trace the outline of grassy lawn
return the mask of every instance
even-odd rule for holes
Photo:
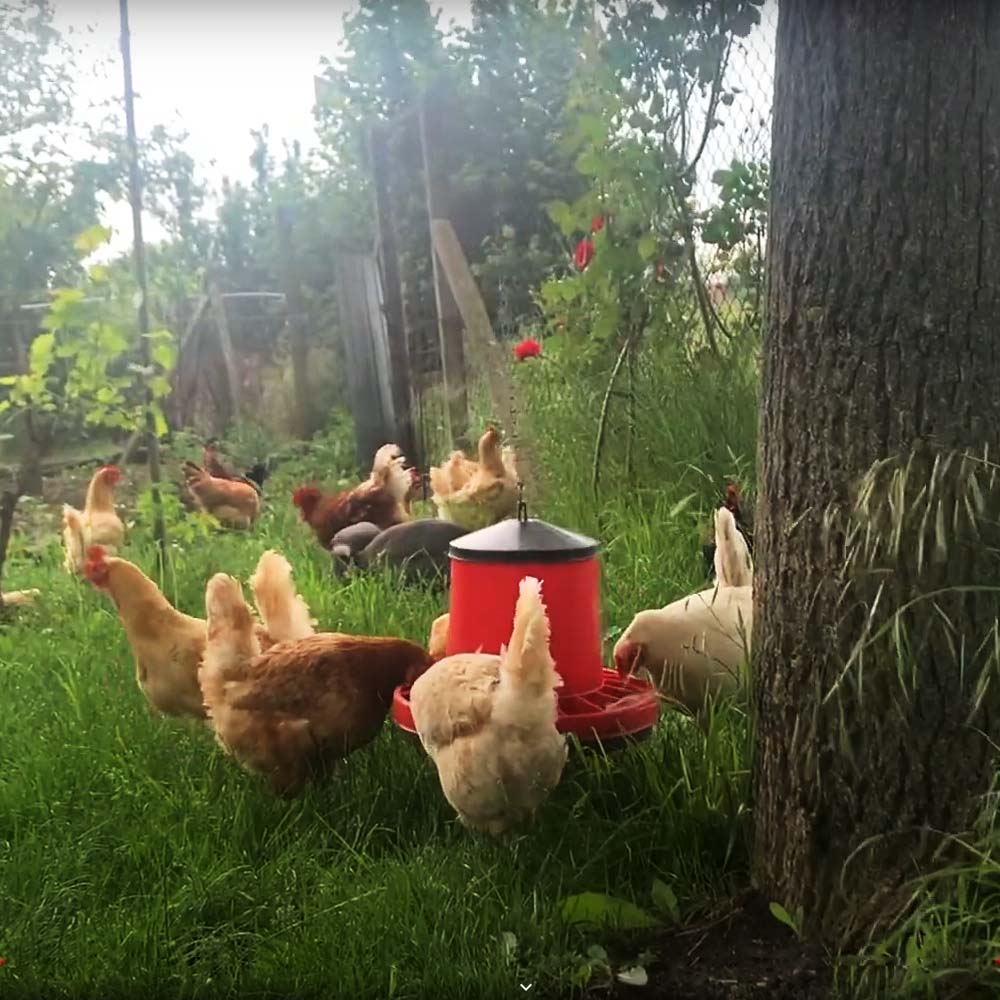
[[[643,938],[569,926],[559,918],[562,900],[578,892],[610,893],[670,919],[653,901],[654,879],[671,886],[684,917],[743,878],[746,861],[745,729],[738,711],[718,720],[707,737],[676,715],[665,718],[651,740],[611,756],[574,752],[561,783],[528,833],[497,842],[461,829],[441,794],[435,770],[420,748],[388,723],[377,744],[352,756],[339,777],[286,805],[222,754],[207,730],[153,716],[136,686],[131,655],[111,601],[61,572],[55,508],[36,507],[16,537],[5,583],[7,589],[40,586],[44,600],[0,630],[0,953],[3,997],[159,996],[472,997],[517,996],[519,984],[533,984],[533,996],[566,995],[587,980],[587,948],[604,946],[614,969],[636,964]],[[182,610],[203,616],[204,584],[219,569],[246,579],[265,548],[277,547],[292,560],[298,585],[322,628],[425,639],[446,598],[374,577],[337,584],[325,555],[296,520],[288,491],[306,476],[337,479],[315,454],[284,464],[269,482],[267,512],[252,535],[223,534],[176,543],[166,593]],[[612,635],[639,608],[658,605],[704,581],[694,510],[676,515],[677,490],[650,491],[641,504],[623,494],[596,511],[581,487],[561,492],[537,514],[567,527],[599,534],[604,544],[604,616]],[[139,525],[124,554],[147,569],[152,565],[150,540]]]

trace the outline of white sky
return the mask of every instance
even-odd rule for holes
[[[322,57],[335,58],[342,40],[342,20],[354,4],[345,0],[130,0],[133,70],[137,99],[137,124],[140,135],[157,123],[185,130],[190,136],[187,146],[204,178],[216,187],[223,177],[249,179],[250,130],[267,123],[276,150],[283,140],[299,139],[308,148],[313,142],[314,77]],[[763,12],[764,28],[751,37],[749,55],[734,54],[731,71],[737,78],[746,76],[748,95],[725,111],[726,125],[713,136],[704,177],[727,162],[747,140],[741,132],[760,132],[759,123],[749,121],[769,106],[776,0],[769,0]],[[119,19],[117,0],[53,0],[57,27],[73,30],[87,57],[111,59],[106,71],[77,80],[81,95],[100,98],[121,93],[122,79],[118,49]],[[125,246],[132,235],[127,207],[115,206],[108,219],[116,231],[115,246]],[[468,22],[468,0],[443,0],[444,18]]]

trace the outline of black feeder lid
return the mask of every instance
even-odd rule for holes
[[[600,543],[589,537],[574,533],[537,519],[511,518],[460,537],[450,543],[449,554],[451,558],[467,562],[485,562],[516,563],[523,562],[560,563],[593,558],[600,550]]]

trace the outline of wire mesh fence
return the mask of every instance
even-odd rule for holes
[[[766,239],[767,171],[770,151],[773,75],[778,9],[776,0],[768,0],[759,8],[760,20],[747,36],[728,38],[718,87],[698,87],[676,100],[685,122],[677,128],[688,150],[680,159],[691,164],[691,218],[686,238],[690,246],[690,265],[683,282],[670,289],[667,310],[674,328],[692,331],[691,341],[731,338],[736,327],[752,328],[759,322],[763,288],[763,257]],[[421,455],[439,453],[447,439],[447,405],[442,396],[442,337],[435,296],[428,222],[427,165],[422,158],[417,116],[405,115],[389,129],[388,141],[393,222],[397,243],[412,404],[411,416]],[[538,320],[535,293],[540,282],[555,272],[508,259],[498,274],[479,271],[479,284],[498,338],[514,338],[533,331]],[[476,215],[488,217],[494,229],[462,240],[468,254],[482,258],[483,242],[509,228],[499,200],[491,215],[478,205]],[[467,363],[463,388],[472,402],[483,399],[483,372]],[[462,142],[458,142],[449,177],[458,202],[462,200]],[[459,210],[448,213],[456,227],[467,221]],[[555,264],[555,271],[572,272],[572,259]],[[527,258],[531,251],[523,246],[517,251]]]

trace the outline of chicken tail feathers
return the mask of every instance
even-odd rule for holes
[[[204,703],[210,716],[216,716],[226,703],[227,682],[240,676],[242,667],[260,652],[253,619],[247,606],[239,582],[230,576],[220,573],[210,579],[206,588],[207,642],[198,677]]]
[[[373,478],[378,478],[380,474],[384,473],[396,460],[400,460],[403,458],[400,447],[393,443],[389,443],[382,446],[378,449],[373,460],[372,473]]]
[[[397,444],[386,444],[379,448],[375,455],[370,482],[374,485],[385,488],[399,504],[403,503],[412,485],[410,473],[405,467],[405,458]]]
[[[526,576],[520,583],[513,628],[509,644],[501,653],[500,678],[494,710],[503,720],[520,725],[537,721],[530,707],[534,704],[554,720],[556,708],[554,690],[562,684],[549,648],[550,627],[542,597],[540,580]]]
[[[720,507],[715,513],[715,543],[714,566],[717,579],[720,585],[730,587],[751,585],[753,573],[752,560],[746,540],[738,528],[733,513],[725,507]]]
[[[64,566],[67,572],[75,574],[81,572],[85,561],[86,540],[83,516],[81,512],[69,505],[63,505],[63,533],[65,553]]]
[[[481,437],[478,444],[479,459],[482,467],[493,476],[503,477],[505,473],[502,450],[500,444],[500,438],[496,428],[490,425]]]
[[[203,468],[190,461],[183,462],[183,471],[185,479],[188,484],[202,480],[208,475]]]
[[[315,633],[314,622],[304,599],[297,593],[292,580],[292,569],[288,560],[276,550],[269,550],[262,555],[250,583],[254,595],[256,606],[267,631],[274,642],[303,639]]]

